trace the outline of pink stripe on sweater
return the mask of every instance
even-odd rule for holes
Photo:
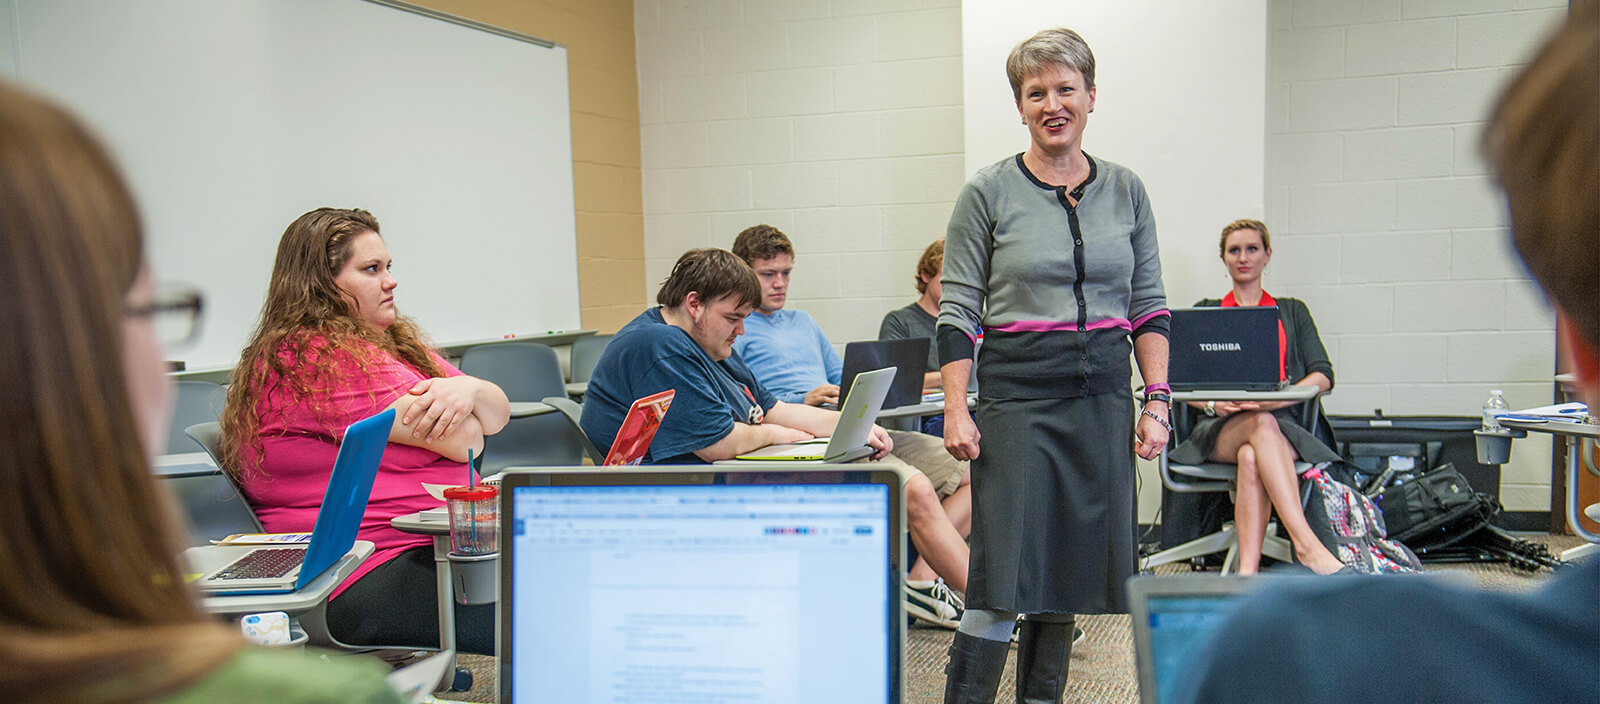
[[[1143,316],[1137,320],[1133,321],[1131,329],[1137,329],[1149,321],[1157,317],[1170,317],[1170,310],[1162,309]]]
[[[1071,332],[1079,329],[1076,323],[1056,321],[1020,321],[992,326],[987,329],[1003,332],[1051,332],[1060,331]],[[1084,328],[1088,330],[1119,328],[1131,331],[1132,327],[1126,319],[1117,318],[1091,322]]]

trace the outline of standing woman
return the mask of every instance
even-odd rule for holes
[[[417,324],[397,312],[390,257],[375,217],[365,210],[321,208],[299,216],[283,233],[258,327],[234,371],[221,424],[226,469],[236,477],[268,532],[310,531],[314,524],[346,426],[391,407],[398,411],[357,537],[374,542],[377,550],[333,594],[326,613],[331,634],[342,642],[363,645],[421,646],[439,642],[435,568],[429,536],[403,533],[389,526],[392,518],[439,506],[421,483],[460,484],[468,475],[467,452],[483,453],[484,436],[498,432],[509,420],[508,398],[495,384],[463,374],[430,348]],[[457,606],[457,648],[468,652],[494,654],[494,606]]]
[[[117,702],[400,702],[383,680],[386,667],[368,658],[325,660],[305,653],[245,646],[238,629],[202,612],[178,556],[182,543],[181,520],[170,512],[174,502],[152,476],[151,460],[165,444],[173,394],[156,320],[189,326],[199,311],[198,298],[159,299],[144,257],[140,218],[129,191],[107,154],[71,115],[6,83],[0,83],[0,384],[0,552],[0,689],[7,701],[108,703]]]
[[[1237,463],[1238,469],[1234,514],[1239,542],[1239,574],[1256,574],[1268,521],[1274,507],[1294,545],[1298,561],[1321,575],[1338,571],[1344,566],[1317,537],[1304,516],[1294,464],[1298,458],[1313,463],[1336,461],[1340,456],[1297,421],[1300,403],[1282,402],[1260,403],[1209,402],[1191,404],[1205,413],[1187,439],[1168,454],[1171,462],[1193,465],[1208,461]],[[1261,277],[1271,258],[1270,236],[1264,222],[1241,218],[1223,228],[1218,247],[1234,286],[1223,299],[1205,299],[1197,307],[1278,306],[1280,378],[1317,387],[1322,394],[1333,389],[1333,369],[1307,306],[1295,298],[1274,298],[1262,288]]]
[[[1169,317],[1161,277],[1154,220],[1143,184],[1130,170],[1082,151],[1082,136],[1095,101],[1094,58],[1084,39],[1069,29],[1042,30],[1013,49],[1005,65],[1018,112],[1032,139],[1026,151],[978,171],[961,191],[947,229],[938,341],[945,394],[945,445],[955,458],[972,460],[974,507],[967,609],[951,647],[945,702],[993,702],[1016,617],[1021,614],[1016,679],[1018,702],[1059,702],[1065,688],[1075,614],[1125,612],[1125,580],[1136,571],[1133,453],[1153,459],[1168,442],[1167,334]],[[976,424],[968,414],[965,393],[979,326],[985,333]],[[1129,392],[1130,344],[1147,390],[1142,412],[1136,411]]]

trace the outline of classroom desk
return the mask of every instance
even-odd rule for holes
[[[1291,385],[1277,390],[1263,391],[1217,390],[1204,390],[1172,391],[1172,404],[1194,402],[1220,401],[1227,402],[1305,402],[1316,398],[1321,391],[1318,387],[1311,385]],[[1320,403],[1306,403],[1303,407],[1301,419],[1305,428],[1314,428],[1320,415]]]
[[[217,473],[219,469],[208,452],[200,452],[169,454],[157,456],[152,465],[152,472],[156,477],[173,478],[208,476]]]
[[[427,535],[432,538],[434,559],[436,564],[436,588],[441,652],[451,653],[446,672],[454,672],[456,668],[455,652],[456,648],[453,572],[449,556],[451,549],[448,520],[440,521],[423,520],[421,512],[391,518],[391,527],[405,533]]]
[[[249,595],[207,595],[202,597],[201,603],[206,612],[232,617],[240,617],[249,614],[271,611],[283,611],[292,617],[308,612],[327,601],[333,590],[356,570],[374,551],[374,545],[371,541],[357,540],[349,552],[305,587],[293,593]],[[206,548],[190,548],[187,552]]]
[[[915,420],[923,417],[942,414],[944,409],[944,403],[942,399],[936,401],[931,401],[880,410],[878,417],[879,424],[888,429],[915,431],[919,430],[920,426]],[[976,394],[968,394],[969,407],[976,403]],[[896,421],[892,423],[884,423],[884,421]]]
[[[510,402],[510,418],[519,418],[536,416],[556,412],[558,409],[542,402]]]
[[[1565,440],[1567,457],[1565,504],[1568,525],[1575,534],[1583,538],[1589,545],[1576,547],[1562,553],[1561,558],[1566,560],[1592,554],[1598,549],[1594,546],[1600,543],[1600,535],[1586,529],[1578,519],[1584,514],[1576,488],[1582,466],[1581,454],[1579,444],[1585,440],[1600,441],[1600,425],[1554,422],[1534,422],[1511,419],[1501,419],[1502,426],[1516,431],[1547,433]]]

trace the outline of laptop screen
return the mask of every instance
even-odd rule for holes
[[[1147,603],[1151,660],[1157,692],[1157,702],[1170,702],[1174,691],[1187,666],[1215,629],[1222,624],[1243,595],[1237,594],[1213,593],[1207,594],[1150,596]]]
[[[509,477],[510,573],[502,582],[502,700],[509,702],[890,702],[899,700],[900,605],[893,551],[899,538],[890,483],[788,483],[814,473],[706,473],[728,483],[699,484],[533,485]]]

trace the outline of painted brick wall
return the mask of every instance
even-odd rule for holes
[[[1536,287],[1526,277],[1508,244],[1505,211],[1477,148],[1489,107],[1497,94],[1565,11],[1565,0],[1271,0],[1269,6],[1266,212],[1274,235],[1275,262],[1268,272],[1270,290],[1308,301],[1336,366],[1338,387],[1326,405],[1331,413],[1474,414],[1490,388],[1504,388],[1513,408],[1549,403],[1554,359],[1553,317]],[[1549,504],[1549,443],[1521,442],[1502,474],[1501,497],[1509,510],[1544,510]]]
[[[875,338],[883,313],[916,299],[911,275],[920,250],[942,234],[955,196],[962,184],[961,27],[959,0],[636,0],[635,5],[641,122],[647,295],[651,297],[683,250],[711,246],[729,248],[740,229],[763,222],[781,228],[795,242],[798,258],[788,306],[810,311],[835,343]]]

